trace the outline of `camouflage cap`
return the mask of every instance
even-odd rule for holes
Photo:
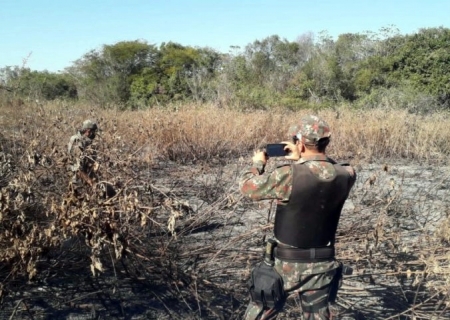
[[[298,138],[303,137],[305,143],[312,144],[317,144],[318,141],[323,138],[330,138],[331,134],[329,125],[322,119],[317,116],[313,115],[307,115],[301,119],[300,124],[293,126],[289,129],[289,133],[290,137],[297,136]]]
[[[96,130],[98,129],[96,122],[92,120],[88,119],[89,120],[85,120],[82,125],[81,130],[91,129]]]

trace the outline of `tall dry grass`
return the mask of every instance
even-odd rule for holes
[[[332,156],[344,159],[350,158],[358,161],[407,160],[415,160],[435,163],[446,159],[450,152],[450,129],[450,113],[442,111],[426,115],[412,114],[405,110],[387,109],[354,110],[346,106],[335,110],[304,110],[293,112],[284,110],[244,112],[228,109],[219,109],[210,105],[186,105],[163,109],[152,109],[141,111],[92,110],[89,105],[77,104],[69,106],[61,102],[43,106],[34,104],[15,108],[1,107],[2,113],[0,120],[3,130],[13,136],[21,130],[25,135],[28,129],[47,136],[51,133],[61,146],[66,144],[67,137],[74,133],[81,122],[87,118],[93,118],[97,120],[103,133],[115,141],[118,147],[127,149],[135,156],[151,161],[156,159],[186,162],[201,160],[218,160],[222,158],[246,155],[268,143],[281,141],[289,138],[286,133],[290,125],[297,123],[302,116],[308,114],[318,114],[328,122],[332,129],[332,142],[327,152]],[[33,124],[30,120],[39,118],[46,121],[49,128],[32,128]]]

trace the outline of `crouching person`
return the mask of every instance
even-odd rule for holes
[[[96,173],[99,167],[97,160],[96,148],[92,145],[96,136],[98,128],[96,123],[92,120],[85,120],[82,125],[82,126],[75,135],[71,136],[68,145],[68,153],[71,164],[69,168],[73,174],[71,182],[73,184],[78,184],[82,181],[92,187],[96,181]]]
[[[294,163],[278,167],[272,173],[265,173],[265,168],[268,158],[263,150],[254,153],[253,166],[244,173],[240,182],[240,189],[243,194],[254,200],[277,199],[277,206],[274,224],[274,249],[266,249],[273,252],[273,268],[274,274],[270,275],[267,271],[261,271],[262,263],[253,270],[250,290],[251,298],[244,319],[275,319],[278,313],[283,307],[287,296],[298,294],[301,304],[304,320],[323,320],[332,319],[329,308],[330,297],[336,294],[337,282],[340,278],[341,264],[335,260],[335,236],[342,209],[356,178],[355,170],[347,165],[340,165],[326,155],[325,151],[330,141],[331,132],[327,123],[319,117],[310,115],[301,119],[299,125],[292,127],[289,133],[293,140],[284,142],[289,155],[284,157]],[[276,283],[276,273],[280,276],[284,291],[274,304],[271,300],[277,290],[267,289],[267,283]],[[266,251],[266,256],[272,254]]]
[[[97,148],[94,142],[94,140],[98,132],[98,127],[95,121],[88,119],[83,122],[81,127],[76,134],[71,137],[68,144],[68,154],[71,164],[68,169],[72,172],[71,186],[73,190],[75,190],[83,185],[89,185],[93,189],[98,189],[102,193],[104,197],[110,197],[115,196],[116,192],[111,184],[106,182],[99,182],[99,171],[100,165],[97,152]]]

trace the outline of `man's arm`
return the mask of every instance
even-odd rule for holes
[[[71,154],[72,149],[73,145],[73,144],[75,140],[74,136],[72,136],[69,141],[67,148],[67,153],[70,154]]]
[[[264,165],[263,161],[254,161],[253,166],[246,170],[241,177],[240,182],[240,190],[242,194],[254,200],[277,199],[280,201],[288,201],[291,191],[292,179],[291,166],[288,165],[279,167],[271,173],[264,174],[265,165]]]

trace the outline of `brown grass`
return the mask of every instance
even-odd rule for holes
[[[390,159],[411,159],[433,162],[445,160],[450,152],[450,133],[448,129],[450,122],[450,114],[446,112],[439,112],[427,115],[411,114],[404,110],[390,109],[353,110],[347,107],[343,107],[337,111],[329,110],[318,111],[306,110],[295,112],[276,110],[272,112],[242,112],[230,109],[221,109],[207,105],[186,105],[163,109],[152,109],[145,111],[125,112],[102,110],[91,110],[89,106],[78,104],[69,106],[59,102],[43,106],[39,105],[23,106],[11,109],[3,106],[0,121],[5,132],[25,132],[32,129],[39,134],[39,128],[32,128],[32,121],[45,120],[49,126],[42,134],[51,135],[61,146],[66,144],[67,137],[74,133],[80,122],[87,118],[97,119],[102,131],[119,146],[129,149],[143,159],[150,161],[155,159],[184,161],[211,160],[231,156],[246,155],[254,149],[263,147],[267,143],[288,139],[286,135],[287,128],[298,121],[305,114],[319,114],[330,124],[333,134],[329,154],[338,158],[371,161]],[[21,119],[19,123],[12,119]]]

